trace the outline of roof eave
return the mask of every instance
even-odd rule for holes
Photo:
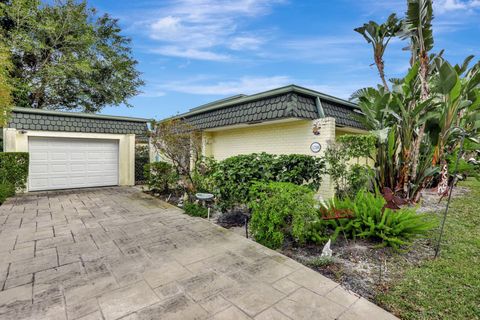
[[[20,113],[41,114],[46,115],[67,116],[65,117],[89,118],[109,120],[126,121],[147,123],[151,121],[150,119],[119,116],[102,115],[74,112],[55,111],[49,110],[38,109],[30,108],[16,107],[11,111],[15,112]]]

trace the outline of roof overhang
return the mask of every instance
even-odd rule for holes
[[[230,125],[219,127],[205,129],[202,131],[209,132],[214,132],[235,129],[247,128],[259,126],[272,125],[284,123],[302,121],[310,121],[306,119],[296,118],[291,117],[293,118],[286,118],[275,120],[269,120],[256,122],[244,123],[234,125]]]
[[[70,112],[47,110],[30,108],[16,107],[11,111],[18,113],[38,114],[59,116],[70,117],[85,118],[89,118],[109,120],[126,121],[147,123],[151,121],[149,119],[129,117],[104,115],[84,113],[74,112]]]

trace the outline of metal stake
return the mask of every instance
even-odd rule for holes
[[[459,160],[463,152],[464,143],[466,132],[463,128],[459,128],[458,129],[462,130],[462,136],[459,153],[458,152],[457,158],[455,164],[452,185],[449,191],[449,194],[445,211],[442,221],[441,226],[439,237],[436,245],[434,258],[438,258],[440,251],[440,247],[443,234],[444,230],[444,227],[449,208],[453,191],[453,189],[455,185],[458,167]]]

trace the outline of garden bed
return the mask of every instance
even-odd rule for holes
[[[383,293],[390,287],[392,282],[400,277],[405,269],[422,265],[426,261],[433,260],[436,230],[434,230],[431,237],[414,240],[409,250],[404,252],[399,252],[387,247],[379,248],[377,243],[366,239],[346,240],[341,236],[330,246],[333,251],[332,259],[327,260],[320,258],[323,247],[315,245],[303,246],[297,246],[290,242],[281,249],[282,253],[299,262],[315,270],[366,298],[374,300],[379,293]],[[447,197],[438,203],[439,197],[433,190],[426,190],[423,195],[421,204],[417,212],[434,212],[440,216],[445,208]],[[453,199],[468,196],[470,190],[466,187],[459,186],[454,189]]]

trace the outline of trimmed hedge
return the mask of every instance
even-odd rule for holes
[[[20,190],[25,189],[27,181],[28,176],[29,164],[29,154],[25,152],[6,152],[4,153],[0,153],[0,183],[5,184],[10,184],[14,186],[14,190]]]
[[[1,204],[9,197],[13,196],[15,193],[15,191],[13,185],[7,182],[8,183],[0,183],[0,204]]]
[[[231,157],[219,162],[210,164],[211,165],[209,177],[212,181],[214,186],[214,190],[212,190],[220,201],[220,205],[223,210],[234,207],[235,205],[248,203],[249,197],[249,189],[256,182],[288,182],[297,185],[303,185],[314,191],[318,190],[325,170],[325,163],[321,158],[298,154],[278,155],[264,153],[254,154],[240,155]]]

